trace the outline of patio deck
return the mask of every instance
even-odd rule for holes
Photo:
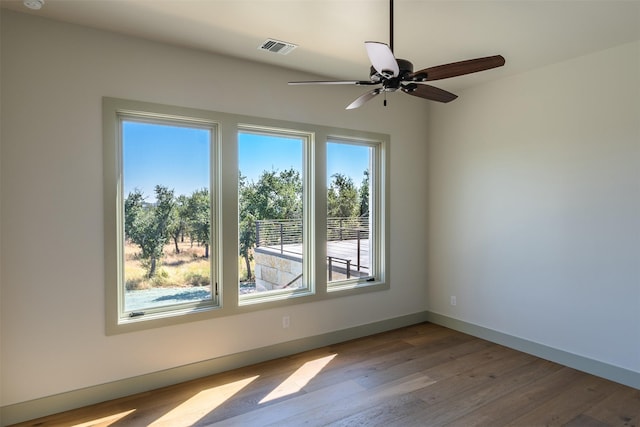
[[[339,273],[346,274],[346,261],[350,261],[350,276],[365,276],[369,274],[369,239],[360,239],[360,255],[358,264],[358,239],[352,240],[339,240],[327,242],[327,264],[331,258],[333,271]],[[302,260],[302,244],[285,244],[283,245],[261,246],[256,249],[273,255],[291,259]]]

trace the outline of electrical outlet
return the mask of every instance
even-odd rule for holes
[[[450,302],[451,306],[456,306],[457,302],[456,300],[456,296],[451,296],[450,298]]]
[[[288,316],[283,316],[282,319],[282,326],[284,329],[289,328],[290,324],[290,317]]]

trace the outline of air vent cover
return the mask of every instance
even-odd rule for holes
[[[298,46],[297,45],[290,43],[277,40],[273,39],[268,39],[260,45],[258,49],[271,52],[280,54],[285,55],[289,53]]]

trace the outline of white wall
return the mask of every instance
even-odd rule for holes
[[[640,43],[635,42],[502,80],[460,93],[460,102],[431,108],[429,138],[429,211],[428,306],[430,311],[632,371],[640,372]],[[450,306],[451,295],[457,296],[457,306]]]
[[[394,96],[386,110],[377,102],[355,111],[345,111],[343,107],[362,92],[361,88],[320,88],[288,87],[286,81],[311,77],[294,72],[112,34],[5,11],[2,16],[1,230],[1,273],[2,406],[193,363],[246,350],[423,311],[426,305],[423,258],[427,225],[420,214],[425,211],[427,104],[411,97]],[[105,296],[103,273],[102,135],[101,97],[116,97],[391,134],[391,290],[358,296],[290,307],[291,329],[284,330],[279,327],[284,310],[270,310],[114,336],[105,336]]]

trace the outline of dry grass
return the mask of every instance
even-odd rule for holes
[[[136,245],[128,243],[125,246],[125,278],[127,290],[133,290],[148,289],[154,287],[176,287],[207,286],[211,284],[209,259],[204,258],[205,248],[194,243],[193,247],[189,242],[179,243],[180,253],[176,253],[173,243],[165,246],[162,259],[158,262],[156,275],[152,278],[147,278],[148,267],[144,261],[139,258],[140,248]]]

